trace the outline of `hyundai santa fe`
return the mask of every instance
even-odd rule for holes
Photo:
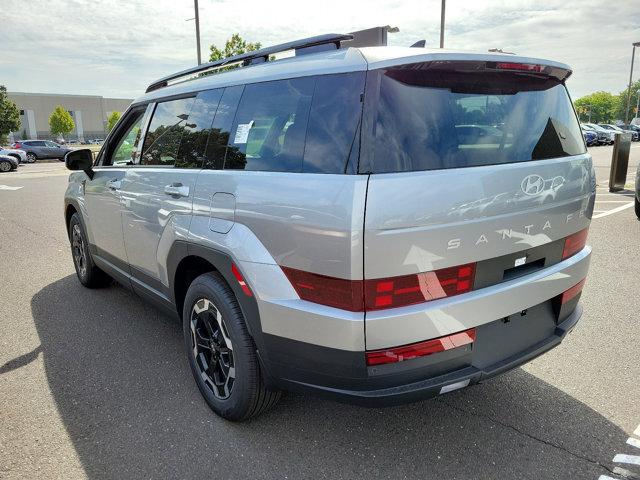
[[[180,72],[154,82],[121,118],[94,161],[89,150],[76,150],[65,157],[71,173],[64,201],[73,259],[79,281],[89,289],[103,285],[111,278],[181,319],[187,358],[200,392],[213,411],[230,420],[245,420],[275,405],[282,390],[307,391],[364,405],[387,405],[414,401],[469,386],[523,364],[557,346],[582,317],[580,298],[592,252],[586,241],[595,199],[595,175],[565,83],[571,72],[567,64],[513,55],[392,47],[345,47],[348,35],[328,34],[240,55]],[[273,53],[293,49],[295,56],[273,60]]]

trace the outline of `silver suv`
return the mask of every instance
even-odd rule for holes
[[[123,115],[94,162],[88,149],[69,153],[65,160],[72,173],[65,196],[65,214],[79,282],[92,289],[114,279],[182,319],[187,358],[201,393],[215,413],[232,420],[248,419],[275,404],[281,390],[308,391],[369,406],[408,402],[462,388],[518,366],[557,346],[581,317],[580,295],[592,254],[586,239],[595,200],[595,173],[564,83],[570,67],[556,62],[510,55],[391,47],[341,48],[345,35],[326,35],[265,49],[194,68],[155,82]],[[295,49],[295,56],[272,60],[273,53]]]

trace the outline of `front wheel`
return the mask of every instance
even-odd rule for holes
[[[210,408],[221,417],[234,421],[242,421],[258,415],[275,405],[280,396],[280,392],[268,390],[265,385],[254,344],[235,296],[222,277],[217,273],[207,273],[196,278],[189,287],[185,299],[183,313],[183,332],[189,363],[195,380],[200,391]]]
[[[74,213],[71,217],[69,224],[69,233],[71,245],[73,261],[77,276],[81,284],[88,288],[97,288],[110,284],[110,279],[107,274],[96,266],[91,256],[88,245],[85,232],[78,213]]]
[[[36,155],[34,153],[30,152],[28,152],[27,155],[27,162],[30,163],[34,163],[37,159]]]
[[[0,161],[0,172],[7,172],[11,171],[13,167],[11,162],[7,160],[4,160]]]

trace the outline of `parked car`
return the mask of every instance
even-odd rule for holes
[[[584,140],[588,147],[589,146],[593,146],[598,144],[598,139],[596,131],[583,129],[582,132]]]
[[[638,141],[640,138],[640,127],[636,127],[632,125],[626,125],[622,124],[620,125],[614,125],[616,128],[623,132],[631,133],[632,135],[632,141]]]
[[[14,170],[18,168],[19,162],[15,157],[7,155],[0,154],[0,172],[5,173]]]
[[[596,124],[588,123],[583,123],[583,129],[585,126],[590,128],[597,133],[598,137],[598,143],[601,145],[610,145],[614,143],[615,137],[615,133]]]
[[[62,146],[52,141],[44,140],[25,140],[23,141],[19,141],[13,144],[13,148],[23,150],[27,156],[28,162],[32,163],[39,159],[54,158],[64,161],[64,155],[72,149]]]
[[[0,148],[0,155],[7,155],[11,156],[15,158],[20,162],[18,163],[27,163],[28,161],[26,153],[22,150],[10,148]]]
[[[186,356],[200,392],[213,411],[230,420],[245,420],[275,405],[282,389],[309,391],[369,406],[409,402],[466,387],[518,366],[557,346],[579,321],[583,310],[579,302],[592,252],[586,241],[595,201],[596,177],[565,83],[572,70],[562,63],[508,54],[464,53],[401,47],[339,48],[351,36],[329,34],[266,48],[190,69],[158,80],[124,112],[94,163],[90,149],[75,150],[65,157],[72,172],[65,195],[65,217],[75,269],[81,284],[92,289],[114,278],[182,320]],[[456,126],[501,126],[500,142],[485,143],[477,132],[458,138]],[[296,57],[264,62],[283,50],[296,50]],[[240,65],[211,75],[198,75],[220,65]]]
[[[637,133],[633,131],[626,131],[620,128],[615,125],[609,124],[597,124],[601,127],[611,132],[612,132],[612,138],[615,142],[615,134],[618,133],[631,133],[632,135],[632,141],[636,141],[638,137],[637,138]]]

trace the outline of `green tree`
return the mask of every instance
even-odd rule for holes
[[[71,132],[75,127],[74,122],[69,112],[62,106],[57,105],[49,118],[50,131],[53,136],[63,136]]]
[[[637,108],[640,86],[640,80],[639,80],[631,84],[631,96],[629,104],[629,111],[628,120],[631,121],[635,117],[640,117],[640,113],[636,111],[636,106]],[[629,91],[629,87],[620,93],[618,105],[616,109],[616,118],[623,120],[625,119],[627,110],[627,100]]]
[[[575,101],[575,107],[581,121],[589,121],[589,112],[592,123],[610,123],[616,119],[620,100],[619,96],[614,95],[609,92],[599,91],[580,98]]]
[[[116,111],[114,111],[108,116],[107,121],[107,131],[110,132],[121,117],[121,113]]]
[[[253,43],[246,42],[238,33],[234,33],[226,42],[223,50],[219,49],[216,45],[210,45],[210,61],[214,61],[252,51],[260,49],[261,45],[259,42]]]
[[[19,110],[14,102],[8,99],[6,86],[0,85],[0,146],[6,142],[6,138],[9,133],[17,131],[20,127],[20,123]]]

